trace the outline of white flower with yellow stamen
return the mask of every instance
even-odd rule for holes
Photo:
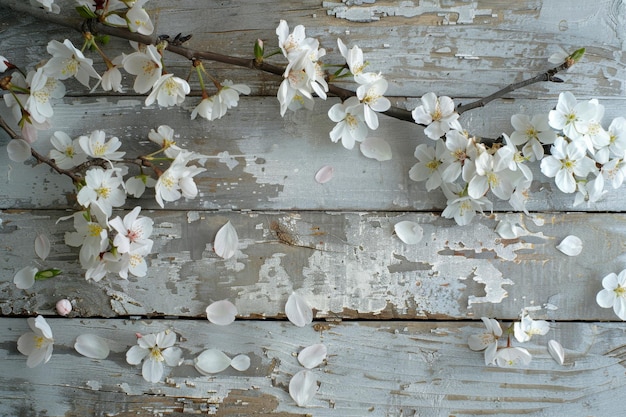
[[[27,321],[32,331],[22,335],[18,340],[17,345],[18,351],[28,357],[26,364],[30,369],[42,363],[46,363],[50,360],[53,350],[53,345],[54,341],[51,329],[43,316],[40,315],[35,318],[30,317]]]
[[[139,365],[143,360],[142,370],[142,374],[145,380],[152,383],[159,382],[163,375],[164,370],[163,361],[169,366],[179,366],[182,362],[182,349],[173,346],[176,341],[176,333],[169,331],[164,331],[154,334],[140,335],[137,341],[137,345],[131,347],[126,354],[126,359],[129,364],[134,365]]]

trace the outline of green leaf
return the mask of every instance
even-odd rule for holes
[[[62,273],[62,271],[58,269],[53,268],[45,270],[39,271],[35,274],[35,280],[43,280],[51,278],[56,276]]]
[[[84,5],[76,7],[76,10],[80,16],[86,19],[97,18],[96,14],[87,6]]]
[[[110,40],[110,36],[108,35],[99,35],[95,37],[95,40],[102,45],[106,45],[108,44]]]

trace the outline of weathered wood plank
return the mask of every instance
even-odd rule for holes
[[[237,212],[160,211],[148,214],[155,222],[154,243],[147,277],[125,280],[112,275],[97,283],[84,281],[78,261],[78,251],[64,244],[64,232],[73,228],[71,222],[54,223],[64,212],[38,210],[33,212],[9,211],[2,212],[2,239],[0,293],[0,307],[3,315],[51,314],[58,298],[73,300],[76,317],[101,317],[134,315],[204,317],[206,306],[213,301],[227,299],[236,304],[242,317],[283,317],[286,298],[294,291],[306,296],[321,318],[476,318],[484,315],[515,319],[524,307],[535,306],[542,309],[535,314],[551,319],[566,320],[615,320],[614,311],[596,306],[595,298],[605,274],[622,270],[626,225],[626,214],[537,214],[531,217],[513,214],[477,218],[472,225],[460,228],[452,221],[428,214],[405,213]],[[18,290],[12,281],[15,272],[27,265],[64,270],[63,275],[47,281],[38,281],[30,290]],[[239,249],[233,258],[222,260],[212,250],[216,231],[228,221],[232,223],[239,235]],[[424,239],[416,245],[405,245],[393,233],[393,225],[402,220],[412,220],[420,223],[424,231]],[[558,251],[555,246],[570,233],[583,239],[583,252],[579,256],[569,257]],[[39,232],[48,235],[54,248],[46,262],[34,261],[34,240]],[[521,224],[527,234],[512,240],[504,240],[494,231],[500,220]]]
[[[50,131],[40,133],[40,139],[34,146],[45,155],[51,147],[48,139],[55,130],[62,130],[74,138],[100,128],[106,131],[107,137],[118,136],[129,157],[155,152],[156,146],[147,140],[147,132],[165,123],[175,129],[182,146],[207,155],[216,155],[225,151],[236,157],[238,164],[231,170],[224,164],[211,159],[206,166],[208,170],[196,177],[200,192],[198,199],[167,204],[168,208],[195,209],[240,209],[401,210],[443,210],[446,199],[440,191],[427,192],[423,183],[412,182],[408,176],[409,169],[417,162],[413,155],[416,144],[429,142],[420,126],[381,116],[380,128],[370,135],[386,138],[392,147],[393,160],[380,162],[363,157],[357,149],[350,151],[330,141],[328,134],[334,126],[325,113],[337,99],[317,103],[315,112],[288,113],[283,120],[279,117],[277,100],[273,98],[245,98],[222,119],[213,122],[189,119],[191,104],[187,108],[145,109],[142,101],[110,98],[67,99],[55,107],[55,117]],[[0,208],[58,208],[73,207],[74,197],[71,183],[67,178],[51,174],[49,168],[11,162],[6,152],[0,153],[0,197]],[[517,113],[533,114],[551,109],[557,100],[521,100],[506,100],[465,115],[463,122],[471,132],[487,137],[497,137],[503,132],[512,132],[510,117]],[[621,211],[626,205],[624,194],[621,190],[612,190],[600,201],[590,206],[572,207],[574,196],[561,193],[551,180],[542,175],[537,163],[531,164],[535,177],[527,206],[531,211],[573,210]],[[624,100],[603,100],[606,110],[605,121],[624,115]],[[334,178],[326,184],[317,184],[314,179],[315,173],[324,165],[334,166]],[[159,209],[150,191],[138,202],[145,208]],[[496,210],[511,210],[507,202],[495,202]],[[134,206],[135,200],[128,200],[128,207]],[[0,111],[7,111],[0,103]],[[8,137],[1,131],[0,138]]]
[[[276,45],[275,29],[280,19],[286,19],[292,27],[300,23],[306,26],[308,35],[317,37],[328,52],[327,63],[339,63],[336,38],[341,36],[348,45],[357,44],[363,49],[372,69],[385,73],[392,82],[389,95],[418,96],[430,91],[455,97],[484,96],[512,82],[544,70],[549,66],[546,59],[560,47],[572,51],[581,47],[588,47],[587,58],[566,76],[571,88],[582,96],[621,97],[626,91],[623,50],[625,10],[622,2],[610,0],[592,2],[559,0],[543,2],[538,0],[473,2],[444,2],[440,0],[396,3],[378,2],[301,1],[294,3],[237,0],[215,3],[204,9],[192,0],[179,1],[153,0],[146,5],[156,25],[155,34],[193,34],[188,46],[239,56],[252,56],[252,44],[258,38],[266,40],[269,50]],[[61,38],[70,37],[80,44],[80,36],[76,33],[40,23],[5,9],[0,24],[4,31],[0,49],[23,65],[31,65],[46,57],[45,46],[51,37]],[[209,66],[216,76],[249,81],[256,94],[276,94],[276,77],[239,70],[222,64]],[[515,93],[514,97],[531,97],[553,95],[560,90],[559,86],[543,84]],[[186,76],[188,67],[184,60],[168,56],[169,68]],[[128,50],[126,42],[113,42],[109,49],[115,53]],[[73,13],[74,1],[60,1],[65,13]]]
[[[535,358],[526,369],[506,369],[484,366],[483,353],[470,351],[465,343],[469,334],[482,332],[482,323],[436,322],[336,323],[300,328],[281,322],[237,322],[227,327],[217,327],[205,321],[148,321],[48,319],[56,341],[51,361],[32,370],[25,367],[26,358],[17,352],[16,343],[19,336],[29,330],[25,320],[2,318],[0,322],[0,356],[4,365],[0,377],[0,414],[15,416],[135,416],[211,414],[223,416],[253,415],[272,416],[425,416],[516,415],[535,416],[574,415],[621,415],[622,403],[614,400],[626,393],[626,383],[623,377],[626,340],[621,324],[589,323],[554,323],[548,335],[535,337],[525,345]],[[169,328],[178,334],[186,361],[182,366],[170,370],[162,382],[153,385],[142,380],[140,368],[126,364],[125,351],[136,343],[135,333],[159,332]],[[330,353],[325,363],[312,371],[319,382],[319,390],[308,408],[297,408],[286,390],[291,376],[302,369],[295,356],[301,349],[315,343],[324,343]],[[231,357],[242,353],[250,356],[252,367],[243,373],[230,369],[210,377],[202,376],[190,365],[193,358],[207,348],[221,349]],[[75,338],[82,333],[94,333],[111,341],[112,354],[105,360],[99,361],[80,356],[72,349]],[[556,365],[545,349],[548,338],[559,340],[566,350],[565,366]]]

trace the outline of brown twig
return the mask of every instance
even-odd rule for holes
[[[83,32],[87,30],[95,34],[103,34],[134,41],[144,44],[157,44],[160,39],[149,36],[131,32],[126,29],[109,26],[94,20],[85,21],[79,18],[66,17],[46,12],[42,9],[38,9],[20,0],[0,0],[0,5],[17,11],[26,13],[34,17]],[[178,45],[169,44],[167,50],[190,60],[201,59],[214,61],[236,66],[258,70],[269,73],[282,76],[285,68],[263,62],[257,62],[254,58],[250,59],[225,55],[209,51],[200,51]],[[533,77],[510,85],[482,99],[463,105],[459,105],[456,110],[459,114],[483,106],[492,101],[503,97],[508,93],[535,83],[546,81],[556,81],[553,76],[560,71],[568,67],[566,63]],[[414,122],[410,111],[397,107],[392,106],[389,110],[383,113],[390,117],[405,121]],[[334,85],[329,85],[329,92],[343,100],[355,95],[353,91]]]

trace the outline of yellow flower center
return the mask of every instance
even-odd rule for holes
[[[37,349],[41,349],[45,341],[45,338],[41,336],[35,336],[35,348]]]
[[[110,195],[111,189],[108,187],[100,187],[96,189],[95,190],[98,196],[105,199],[109,197]]]
[[[347,114],[345,120],[348,125],[350,128],[354,128],[357,126],[358,122],[358,121],[353,115],[349,114]]]
[[[175,182],[173,178],[169,176],[166,176],[161,179],[161,182],[165,188],[170,189],[174,188]]]
[[[426,165],[426,167],[433,171],[437,170],[437,168],[441,165],[441,161],[437,160],[430,160]]]
[[[566,157],[565,159],[561,160],[562,166],[562,167],[571,172],[574,168],[576,164],[575,165],[575,161],[573,161]]]
[[[162,356],[161,351],[158,346],[153,346],[155,347],[150,348],[150,352],[149,354],[151,359],[155,361],[160,362],[164,361],[164,357]]]
[[[623,298],[626,297],[626,287],[622,287],[622,286],[618,284],[618,285],[614,290],[615,293],[618,298],[621,297]]]
[[[93,237],[100,236],[102,229],[103,228],[99,225],[95,223],[90,223],[88,226],[88,235]]]

